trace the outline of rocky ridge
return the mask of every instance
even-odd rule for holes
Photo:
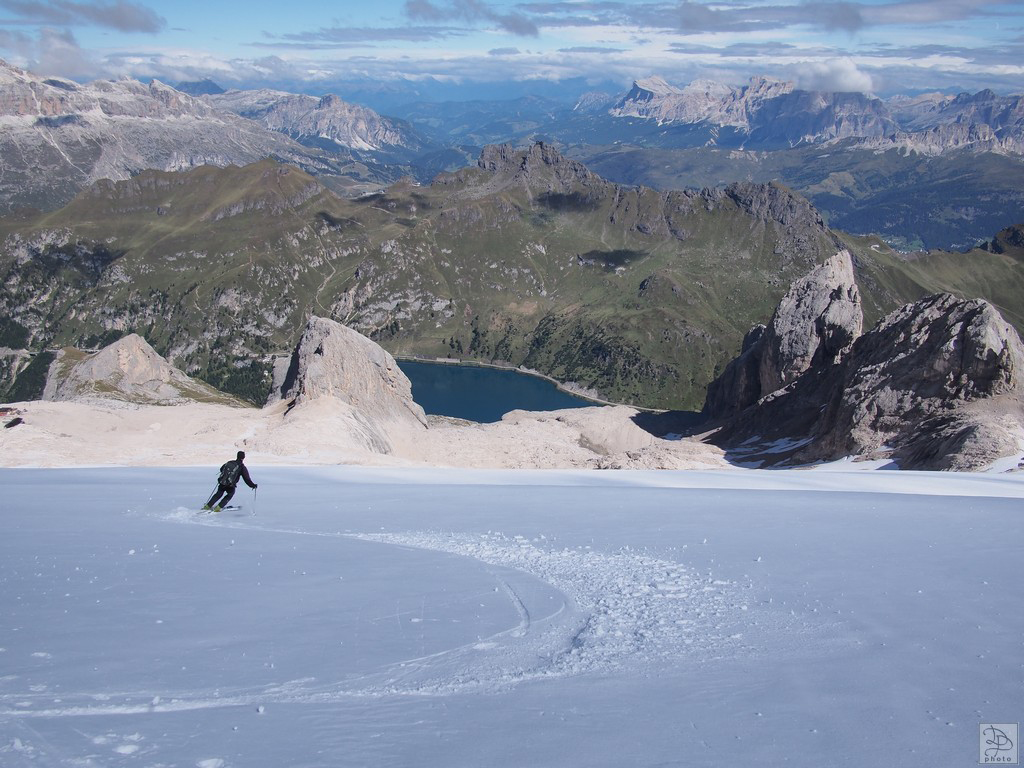
[[[913,132],[899,131],[885,136],[860,139],[856,146],[884,152],[893,149],[909,154],[937,157],[952,151],[964,150],[1014,155],[1024,155],[1024,123],[1012,130],[998,131],[988,124],[956,122],[937,126],[925,130]]]
[[[888,115],[881,101],[858,93],[822,93],[796,89],[793,83],[765,78],[752,78],[746,87],[738,88],[707,80],[695,81],[682,88],[670,85],[662,78],[654,76],[634,82],[632,89],[613,106],[608,114],[620,118],[630,117],[656,120],[662,123],[694,124],[704,123],[737,129],[753,144],[793,145],[806,142],[813,143],[854,136],[882,136],[899,128]]]

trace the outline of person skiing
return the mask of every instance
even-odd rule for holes
[[[252,480],[247,469],[244,464],[245,452],[240,450],[236,455],[236,459],[227,462],[221,466],[218,478],[218,488],[202,509],[214,512],[219,512],[226,506],[234,494],[240,477],[248,486],[255,490],[258,486]]]

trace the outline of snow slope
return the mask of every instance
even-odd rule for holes
[[[309,766],[931,766],[976,764],[979,722],[1020,722],[1024,710],[1024,599],[1019,588],[1024,525],[1022,476],[816,471],[544,472],[262,467],[253,465],[259,495],[240,487],[240,509],[207,516],[196,513],[216,473],[211,469],[0,469],[0,766],[196,766],[200,768]]]

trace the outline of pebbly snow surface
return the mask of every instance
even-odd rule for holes
[[[216,476],[215,468],[0,469],[0,766],[195,766],[202,768],[309,766],[704,766],[741,765],[920,766],[976,764],[979,722],[1019,723],[1024,712],[1024,598],[1019,587],[1024,534],[1024,476],[835,471],[613,472],[261,467],[251,466],[259,495],[240,486],[233,509],[214,515],[197,513]]]

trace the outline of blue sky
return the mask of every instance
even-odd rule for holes
[[[85,80],[127,75],[146,80],[154,77],[171,83],[208,77],[226,87],[273,86],[320,94],[354,82],[481,84],[545,84],[561,82],[627,89],[632,79],[657,74],[678,85],[706,77],[738,86],[756,74],[792,79],[801,87],[886,93],[907,90],[992,88],[1002,93],[1024,93],[1024,3],[1001,0],[543,0],[512,2],[493,0],[375,0],[371,2],[231,2],[96,0],[0,0],[0,58],[33,71]]]

